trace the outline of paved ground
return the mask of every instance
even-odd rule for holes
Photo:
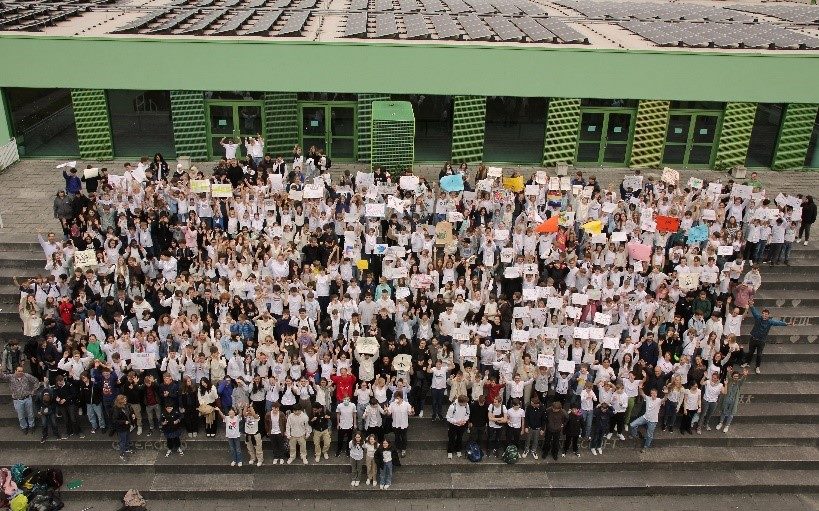
[[[38,228],[49,230],[59,229],[59,225],[53,218],[52,208],[53,198],[57,189],[64,187],[61,171],[54,168],[58,162],[47,160],[23,160],[0,172],[0,212],[5,226],[1,232],[3,241],[12,242],[33,241]],[[801,193],[819,195],[819,172],[787,172],[759,171],[760,176],[766,189],[777,192]],[[632,172],[627,169],[583,169],[585,175],[595,174],[601,184],[619,183],[623,175]],[[730,178],[726,173],[704,170],[681,171],[682,181],[693,175],[709,179]],[[101,163],[78,161],[77,168],[84,168],[86,164],[107,167],[120,175],[123,161]],[[427,166],[416,166],[415,172],[430,179],[436,179],[439,167]],[[333,167],[335,171],[367,169],[366,165],[338,164]],[[197,163],[198,168],[208,172],[213,168],[213,163]],[[525,175],[529,175],[536,167],[514,167]],[[657,171],[644,170],[646,176]]]
[[[431,500],[358,500],[347,499],[338,501],[326,500],[265,500],[245,499],[241,500],[177,501],[148,501],[147,509],[151,511],[260,511],[349,511],[353,510],[394,511],[497,511],[502,509],[512,511],[562,511],[571,510],[594,511],[614,511],[644,509],[667,511],[725,511],[732,510],[755,511],[816,511],[819,507],[819,495],[715,495],[660,497],[621,497],[589,496],[574,498],[522,499],[506,499],[500,495],[489,503],[485,499]],[[92,502],[70,502],[70,511],[113,511],[117,509],[117,502],[96,501]]]

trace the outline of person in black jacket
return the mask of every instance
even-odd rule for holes
[[[181,456],[184,454],[181,448],[182,414],[169,402],[164,406],[162,415],[160,421],[160,427],[166,439],[167,452],[164,456],[169,457],[174,450]]]
[[[807,195],[802,205],[802,210],[801,223],[796,241],[797,244],[804,240],[804,245],[807,246],[809,241],[811,225],[816,221],[817,213],[817,208],[812,195]]]
[[[106,428],[105,415],[103,411],[102,398],[102,382],[96,382],[91,379],[90,375],[87,371],[82,373],[80,377],[78,397],[78,403],[80,410],[84,409],[91,425],[91,433],[95,434],[98,428],[103,432]]]
[[[54,400],[57,405],[58,410],[64,421],[67,436],[71,436],[77,434],[80,438],[84,438],[80,427],[77,403],[77,393],[73,384],[68,384],[62,374],[56,377],[56,384],[54,390]]]
[[[545,412],[544,434],[545,434],[543,449],[543,456],[551,455],[556,462],[558,458],[560,439],[567,421],[568,417],[566,413],[563,409],[563,405],[560,401],[554,400],[550,409]]]
[[[125,455],[132,452],[129,448],[129,433],[135,421],[135,417],[129,405],[125,395],[121,394],[115,398],[112,410],[112,423],[113,427],[110,434],[117,433],[119,444],[120,459],[125,460]]]
[[[384,439],[374,453],[374,460],[378,470],[378,479],[380,489],[388,489],[392,482],[394,468],[400,467],[400,461],[398,451],[393,448],[392,444],[388,439]]]
[[[603,440],[610,427],[611,419],[613,415],[613,411],[607,402],[601,402],[595,409],[593,413],[592,435],[591,446],[591,451],[593,455],[602,454]]]
[[[536,395],[531,398],[530,405],[526,407],[525,416],[524,433],[525,435],[523,455],[524,459],[530,451],[534,459],[538,460],[539,444],[540,437],[544,425],[545,415],[545,410],[541,405],[540,398]]]
[[[135,372],[131,371],[127,375],[122,385],[122,392],[126,397],[131,410],[136,419],[132,424],[131,430],[135,426],[137,429],[137,435],[142,435],[142,404],[144,400],[144,385],[140,382],[139,378]]]
[[[573,405],[566,421],[564,430],[565,434],[565,438],[563,446],[563,451],[561,456],[564,458],[571,445],[573,451],[576,456],[580,457],[578,445],[580,436],[583,430],[584,422],[579,409],[576,405]]]
[[[482,449],[486,449],[486,434],[488,423],[488,404],[485,395],[481,394],[477,401],[470,402],[470,413],[468,426],[469,428],[469,441],[477,443]]]

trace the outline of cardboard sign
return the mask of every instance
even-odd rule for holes
[[[83,176],[86,180],[87,179],[95,178],[99,176],[99,168],[88,168],[83,170]]]
[[[554,356],[545,354],[538,354],[537,359],[537,367],[545,367],[549,368],[554,367]]]
[[[676,232],[679,228],[680,223],[680,219],[676,217],[666,216],[660,216],[658,215],[655,220],[657,229],[660,232]]]
[[[441,190],[448,192],[458,192],[463,191],[464,187],[463,176],[458,173],[452,175],[444,176],[440,179],[440,186]]]
[[[503,178],[503,187],[517,193],[524,190],[524,181],[522,176]]]
[[[558,309],[562,308],[563,304],[563,299],[560,297],[550,297],[548,298],[547,299],[547,307],[551,309]]]
[[[365,206],[365,216],[373,218],[381,218],[385,217],[386,213],[386,204],[380,203],[366,203]]]
[[[626,232],[618,231],[611,233],[611,241],[614,242],[624,242],[628,241],[628,236]]]
[[[590,327],[589,330],[589,338],[595,340],[600,340],[604,338],[605,332],[604,328],[598,327]]]
[[[404,207],[404,201],[396,196],[391,195],[387,197],[387,206],[395,211],[399,213],[403,213],[405,208]]]
[[[74,268],[85,268],[97,265],[97,260],[95,251],[92,249],[87,250],[74,252]]]
[[[522,290],[522,299],[525,301],[537,301],[539,297],[539,293],[537,288],[527,288]]]
[[[652,247],[649,245],[634,243],[627,245],[627,246],[630,257],[638,261],[649,261],[651,256],[652,251]]]
[[[722,184],[717,182],[718,183],[709,183],[706,193],[708,195],[715,197],[721,194],[722,192]]]
[[[624,176],[623,180],[622,185],[625,190],[635,190],[642,189],[643,176],[635,175]]]
[[[210,180],[190,180],[189,183],[191,192],[196,193],[208,193],[210,190]]]
[[[151,370],[156,369],[156,353],[131,353],[131,368],[137,370]]]
[[[526,185],[524,191],[525,195],[530,196],[536,196],[540,193],[540,189],[539,185],[534,184],[536,185]]]
[[[573,337],[579,339],[589,339],[590,333],[590,329],[587,327],[575,327],[573,333]]]
[[[690,228],[688,232],[688,238],[687,240],[689,245],[693,244],[697,244],[706,241],[708,238],[708,234],[709,234],[707,226],[700,224]]]
[[[415,192],[419,185],[419,176],[410,175],[408,176],[401,176],[399,180],[399,187],[402,189],[411,191]]]
[[[407,354],[401,354],[395,356],[392,363],[393,367],[396,371],[403,372],[409,372],[411,368],[412,363],[412,359],[411,355]]]
[[[356,346],[357,352],[361,354],[365,354],[376,355],[379,351],[379,345],[378,340],[374,337],[362,337],[358,339]]]
[[[678,281],[680,289],[686,292],[692,291],[696,289],[699,285],[699,274],[691,272],[692,273],[683,273],[678,275]]]
[[[558,372],[562,373],[566,373],[573,374],[575,370],[575,362],[570,360],[561,360],[558,365]]]
[[[460,354],[461,358],[468,357],[477,357],[477,345],[462,345],[460,348]]]
[[[559,329],[556,327],[544,327],[542,330],[543,335],[548,339],[550,339],[555,340],[559,338]]]
[[[436,224],[435,229],[435,244],[441,246],[445,246],[450,244],[454,241],[454,237],[452,229],[452,224],[447,221],[443,221]]]
[[[358,172],[355,179],[356,185],[358,188],[367,187],[368,188],[374,186],[374,174],[370,173]]]
[[[615,350],[619,349],[620,344],[618,339],[615,337],[604,337],[603,342],[603,348],[606,349]]]
[[[545,185],[549,182],[549,178],[546,171],[536,171],[535,178],[535,182],[540,185]]]
[[[212,197],[219,198],[227,198],[232,197],[233,193],[233,189],[231,183],[225,184],[213,184],[211,187],[211,193]]]
[[[715,210],[711,209],[704,209],[702,212],[702,219],[705,220],[712,221],[716,221],[716,214]]]
[[[574,305],[587,305],[589,299],[587,294],[583,293],[573,293],[571,296],[571,303]]]
[[[688,186],[691,188],[696,189],[702,189],[704,182],[701,178],[691,177],[688,182]]]
[[[678,182],[680,177],[679,172],[675,170],[668,167],[665,167],[662,172],[662,181],[671,184],[676,185]]]
[[[598,324],[605,325],[610,325],[612,320],[612,316],[610,314],[606,314],[601,312],[596,312],[594,318],[594,322]]]
[[[731,197],[739,197],[743,199],[750,199],[753,191],[753,187],[748,185],[734,184],[732,187],[730,194]]]

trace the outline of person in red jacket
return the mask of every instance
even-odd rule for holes
[[[356,378],[354,375],[350,374],[348,368],[342,367],[339,375],[331,375],[331,380],[335,386],[336,402],[342,402],[346,396],[352,399],[356,382]]]

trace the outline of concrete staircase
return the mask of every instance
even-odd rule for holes
[[[653,449],[641,455],[631,442],[608,441],[603,456],[592,456],[584,442],[581,458],[567,457],[555,462],[525,458],[512,467],[493,457],[476,464],[462,459],[446,460],[446,425],[420,417],[411,419],[408,452],[389,492],[381,492],[366,486],[350,487],[348,460],[334,457],[307,465],[270,465],[230,468],[225,439],[184,439],[185,457],[165,457],[164,441],[158,434],[133,436],[135,453],[126,465],[119,460],[113,437],[88,434],[85,439],[51,440],[43,445],[18,431],[7,385],[0,386],[0,467],[23,461],[30,465],[60,465],[67,480],[83,479],[81,488],[62,493],[72,504],[115,501],[129,488],[138,488],[151,502],[197,499],[300,499],[317,502],[329,499],[350,499],[350,503],[366,499],[484,499],[488,497],[551,497],[622,495],[673,499],[675,495],[707,494],[719,499],[738,494],[819,494],[819,294],[819,249],[801,246],[792,252],[791,267],[765,268],[756,305],[769,308],[775,317],[795,318],[798,326],[774,328],[766,350],[762,375],[752,375],[730,433],[712,431],[694,436],[657,432]],[[0,340],[19,335],[20,323],[16,308],[19,295],[10,278],[43,273],[44,258],[37,243],[0,243]]]

